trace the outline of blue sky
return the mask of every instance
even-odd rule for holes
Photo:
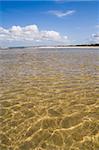
[[[50,44],[74,44],[91,43],[98,42],[99,40],[99,1],[75,1],[65,0],[39,1],[35,1],[31,0],[33,1],[0,1],[1,6],[0,9],[0,41],[0,45],[12,46],[27,45],[31,45]]]

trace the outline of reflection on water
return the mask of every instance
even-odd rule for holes
[[[0,98],[1,108],[0,113],[1,131],[0,135],[1,141],[1,150],[67,150],[98,150],[99,146],[99,135],[98,133],[99,129],[98,118],[99,120],[98,87],[99,76],[98,71],[98,62],[99,54],[98,50],[92,49],[60,49],[50,50],[44,49],[40,50],[28,49],[16,49],[14,50],[0,50]]]

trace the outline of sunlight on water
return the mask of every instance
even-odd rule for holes
[[[92,49],[53,49],[43,49],[39,50],[29,49],[16,49],[12,50],[0,50],[0,98],[1,108],[0,113],[1,131],[0,135],[1,141],[1,150],[67,150],[99,150],[99,121],[98,123],[99,115],[99,103],[98,99],[99,87],[98,85],[99,81],[99,63],[98,65],[99,54],[98,50]]]

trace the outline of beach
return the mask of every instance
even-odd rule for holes
[[[0,135],[1,139],[0,149],[3,150],[98,150],[99,146],[99,101],[98,97],[99,89],[99,52],[97,48],[92,48],[86,47],[85,49],[80,47],[70,48],[72,47],[64,48],[55,48],[49,47],[46,48],[42,47],[41,49],[39,48],[12,49],[0,50],[0,100],[1,108],[0,113],[1,131]]]

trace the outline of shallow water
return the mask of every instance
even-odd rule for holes
[[[1,130],[0,134],[1,142],[0,150],[99,150],[99,104],[98,98],[99,88],[98,82],[99,84],[99,53],[98,49],[40,49],[34,49],[24,49],[0,50],[0,99],[1,107],[0,114]]]

